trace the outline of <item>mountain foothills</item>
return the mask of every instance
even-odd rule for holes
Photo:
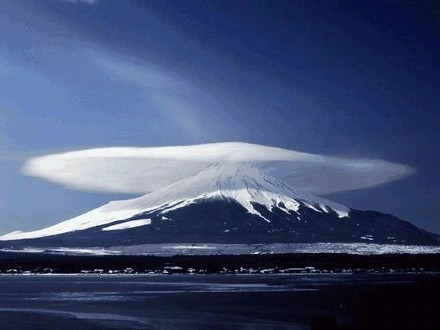
[[[320,198],[285,184],[249,164],[230,162],[219,162],[211,165],[194,175],[135,199],[112,202],[74,218],[40,230],[29,232],[16,231],[0,237],[2,246],[13,247],[33,246],[96,247],[106,247],[120,245],[179,243],[228,243],[244,244],[267,243],[309,243],[322,242],[438,245],[440,240],[438,235],[424,231],[407,222],[381,212],[354,210],[328,200]]]

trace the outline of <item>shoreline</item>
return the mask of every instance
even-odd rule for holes
[[[273,254],[229,255],[176,255],[167,257],[161,256],[105,255],[72,255],[45,253],[7,252],[0,252],[0,274],[43,274],[47,273],[68,274],[133,274],[137,273],[144,274],[284,274],[302,274],[321,273],[325,274],[358,273],[433,273],[440,272],[440,254],[397,254],[363,255],[322,253]]]

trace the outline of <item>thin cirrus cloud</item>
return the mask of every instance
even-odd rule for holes
[[[132,193],[145,194],[172,184],[196,174],[212,164],[222,162],[249,163],[266,174],[274,177],[295,188],[319,195],[342,191],[367,188],[393,181],[411,174],[414,170],[407,166],[378,159],[351,159],[312,154],[272,147],[237,142],[183,146],[134,148],[121,147],[89,149],[43,156],[30,159],[24,165],[23,172],[28,175],[42,178],[74,189],[118,193]]]
[[[150,105],[151,109],[146,110],[158,112],[162,116],[173,123],[189,136],[196,138],[205,137],[207,133],[201,124],[199,106],[195,104],[194,99],[203,99],[202,94],[193,84],[153,64],[137,63],[129,59],[99,52],[93,51],[85,52],[99,71],[100,70],[110,81],[129,84],[137,89],[141,102]]]

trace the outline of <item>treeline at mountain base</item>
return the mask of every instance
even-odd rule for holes
[[[170,257],[121,255],[72,255],[41,253],[9,252],[0,252],[0,273],[111,273],[163,273],[167,274],[184,273],[204,274],[215,273],[310,273],[373,272],[440,272],[440,254],[403,254],[361,255],[325,253],[278,254],[242,255],[215,255],[205,256],[188,255],[182,256],[178,255]]]

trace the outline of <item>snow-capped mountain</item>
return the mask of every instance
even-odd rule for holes
[[[411,244],[437,244],[438,240],[436,235],[425,232],[410,224],[394,217],[376,212],[357,211],[293,188],[263,173],[252,165],[232,162],[214,163],[197,174],[138,198],[121,201],[115,201],[71,219],[40,230],[29,232],[14,232],[0,237],[2,241],[27,243],[37,245],[80,246],[107,246],[149,243],[190,243],[205,242],[228,243],[243,243],[346,242],[402,243]]]

